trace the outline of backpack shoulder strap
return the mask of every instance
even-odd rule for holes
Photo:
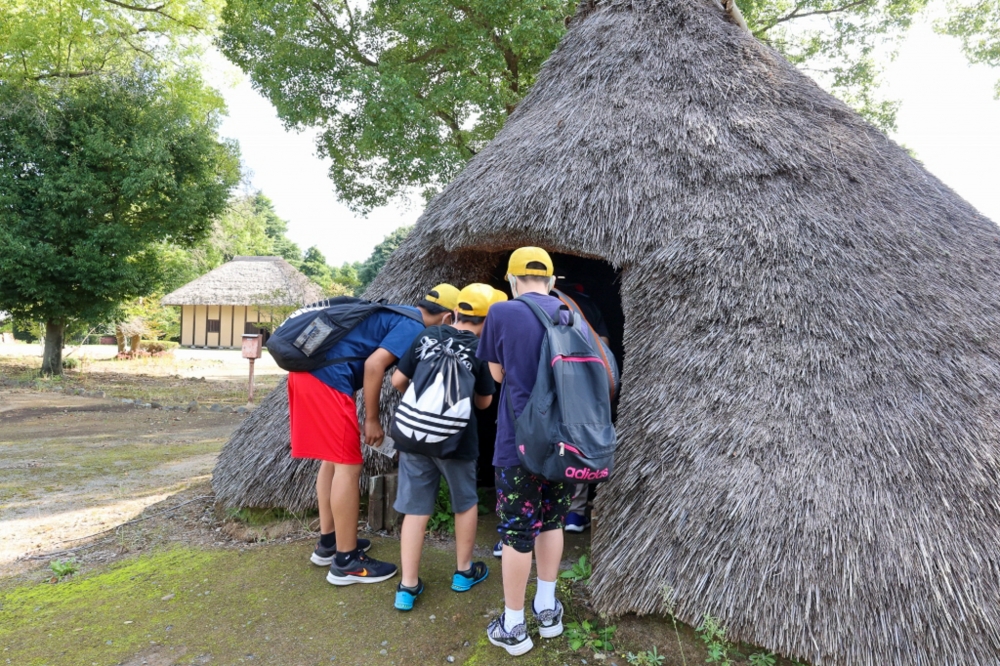
[[[513,300],[526,304],[536,316],[546,330],[547,330],[558,324],[558,318],[554,319],[549,316],[541,307],[530,299],[523,296],[519,296]]]
[[[378,306],[381,309],[387,310],[415,320],[423,324],[423,319],[419,311],[413,311],[412,309],[402,306],[379,303]]]

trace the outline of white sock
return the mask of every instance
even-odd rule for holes
[[[550,610],[555,608],[555,597],[556,581],[544,581],[538,578],[536,594],[534,600],[534,611],[539,612],[546,610]]]
[[[515,610],[505,607],[504,618],[504,630],[508,632],[512,631],[518,624],[524,624],[524,609],[519,610]]]

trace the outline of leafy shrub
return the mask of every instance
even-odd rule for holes
[[[79,360],[72,357],[62,358],[62,365],[63,369],[71,370],[77,368],[80,364]]]
[[[446,532],[449,534],[454,534],[455,528],[454,513],[450,497],[449,488],[443,477],[440,482],[438,493],[435,503],[434,512],[429,519],[427,530],[435,532]]]
[[[54,574],[60,579],[64,577],[69,576],[77,572],[79,568],[75,560],[71,559],[66,560],[54,560],[50,563],[50,567]]]
[[[588,586],[592,571],[592,567],[585,553],[579,559],[569,570],[560,573],[559,577],[563,579],[567,579],[573,582],[581,582]]]
[[[597,652],[611,652],[615,649],[612,642],[617,626],[612,626],[601,628],[587,620],[580,622],[570,622],[565,625],[565,635],[571,649],[576,650],[584,648]]]

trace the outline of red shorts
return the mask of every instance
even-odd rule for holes
[[[292,457],[316,459],[342,464],[363,464],[361,449],[359,425],[354,398],[330,387],[308,372],[289,372],[287,385],[288,389]]]

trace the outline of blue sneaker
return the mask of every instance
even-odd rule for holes
[[[590,521],[586,516],[573,512],[567,514],[564,528],[566,532],[573,532],[580,533],[590,527]]]
[[[412,610],[415,600],[424,590],[424,585],[421,579],[418,578],[418,584],[415,590],[411,588],[403,588],[401,581],[397,587],[394,605],[395,608],[402,611],[408,611]]]
[[[488,567],[482,562],[474,562],[467,573],[457,571],[454,573],[451,588],[457,592],[464,592],[470,589],[487,578],[489,573]]]
[[[503,549],[503,545],[502,541],[498,541],[493,547],[493,556],[498,558],[502,558]]]

